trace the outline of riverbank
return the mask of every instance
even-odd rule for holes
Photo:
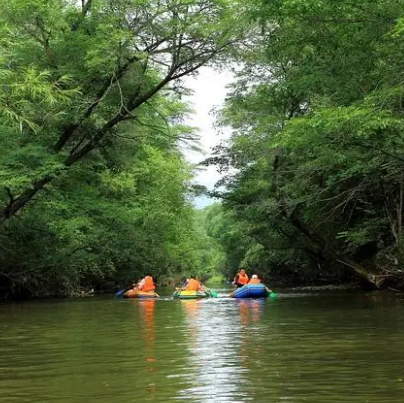
[[[86,298],[105,295],[113,297],[117,290],[115,286],[109,289],[103,288],[96,290],[97,289],[83,287],[76,290],[71,290],[69,294],[53,293],[48,293],[44,294],[38,293],[34,295],[18,294],[13,295],[12,293],[0,295],[0,303],[17,301],[42,300],[75,299]],[[399,293],[398,290],[368,290],[358,283],[347,283],[345,284],[309,285],[304,285],[279,287],[274,284],[266,284],[272,289],[277,292],[287,293],[304,292],[337,291],[347,291],[354,290],[363,291],[363,293],[374,292],[378,291]],[[212,281],[208,281],[204,284],[211,289],[227,289],[231,290],[232,286],[230,282],[220,281],[217,278]],[[167,285],[160,285],[159,290],[166,291],[162,293],[169,295],[178,283],[174,282]]]

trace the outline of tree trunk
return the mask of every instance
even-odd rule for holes
[[[30,201],[37,193],[39,191],[43,189],[45,185],[49,183],[54,178],[50,176],[41,179],[33,183],[32,187],[28,188],[19,196],[15,199],[11,199],[7,207],[4,208],[2,215],[0,218],[0,226],[4,224],[4,222],[14,215]]]
[[[321,251],[322,255],[327,256],[332,260],[351,268],[364,279],[378,288],[384,283],[386,277],[371,273],[361,265],[353,261],[349,258],[341,254],[337,251],[319,234],[309,229],[300,217],[298,213],[298,206],[296,206],[290,214],[287,209],[287,204],[282,194],[278,190],[278,171],[280,163],[278,158],[281,158],[277,155],[274,160],[273,169],[274,174],[272,182],[273,190],[275,191],[276,197],[279,203],[282,216],[292,224],[305,238],[309,240],[311,245],[314,245],[317,250]],[[308,249],[312,250],[314,248],[310,247]]]

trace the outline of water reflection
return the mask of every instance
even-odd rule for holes
[[[151,299],[141,299],[135,302],[139,310],[139,320],[141,325],[144,343],[144,348],[142,352],[143,358],[143,364],[148,378],[144,385],[143,389],[147,397],[146,401],[155,401],[157,393],[157,380],[155,380],[157,367],[158,365],[156,357],[156,340],[155,317],[155,313],[156,301]]]
[[[240,317],[237,307],[232,301],[218,303],[212,300],[204,301],[183,301],[182,306],[185,312],[187,326],[185,330],[188,342],[189,360],[189,368],[192,375],[192,386],[181,391],[179,397],[181,399],[192,399],[199,402],[210,402],[233,403],[250,400],[242,387],[246,380],[244,375],[247,370],[243,365],[240,355],[241,348]]]
[[[257,365],[257,357],[259,362],[260,355],[263,353],[262,345],[257,343],[256,343],[258,335],[260,334],[261,320],[263,316],[265,305],[265,300],[263,299],[254,300],[248,299],[240,299],[235,301],[238,306],[240,317],[241,336],[240,341],[240,357],[243,367],[248,370]]]
[[[142,324],[144,336],[145,343],[144,356],[144,360],[148,371],[154,371],[155,367],[154,363],[156,362],[155,351],[155,341],[156,337],[155,330],[155,307],[156,301],[151,299],[146,299],[142,300],[139,300],[138,307],[140,311],[139,319]]]
[[[241,324],[249,326],[248,325],[259,322],[263,315],[263,311],[265,306],[265,299],[239,299],[235,301],[238,304],[239,308]]]
[[[195,364],[195,358],[192,353],[194,351],[198,348],[198,329],[201,324],[199,318],[201,303],[201,301],[195,300],[184,300],[180,302],[182,306],[185,311],[187,328],[186,329],[188,345],[188,349],[191,353],[190,356],[190,360]]]
[[[56,301],[0,306],[0,403],[38,403],[49,402],[72,403],[92,402],[103,403],[141,402],[148,403],[211,403],[265,403],[269,402],[318,403],[398,403],[404,401],[404,305],[398,300],[380,300],[378,295],[335,293],[321,296],[284,298],[280,301],[238,300],[224,298],[199,301],[145,300],[115,300],[103,299]]]

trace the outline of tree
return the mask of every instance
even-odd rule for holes
[[[157,277],[178,275],[196,265],[200,272],[213,270],[215,258],[208,258],[211,246],[205,235],[198,232],[194,223],[195,213],[190,202],[192,171],[179,150],[179,142],[195,141],[195,130],[181,123],[190,110],[180,99],[188,91],[181,86],[181,78],[189,74],[196,74],[200,66],[210,62],[220,63],[235,49],[244,34],[237,5],[223,0],[172,0],[167,2],[130,0],[55,0],[12,0],[0,5],[0,45],[1,49],[0,126],[0,196],[4,207],[0,216],[0,286],[15,294],[42,295],[72,295],[81,287],[103,287],[108,280],[111,287],[125,285],[149,271]],[[193,248],[206,242],[203,249],[194,253]],[[184,264],[183,252],[191,249]]]
[[[323,266],[329,267],[326,274],[341,273],[341,264],[377,286],[403,287],[402,264],[402,159],[399,151],[403,145],[402,128],[403,120],[401,68],[402,9],[399,1],[371,3],[365,1],[349,2],[288,1],[258,2],[252,7],[251,17],[261,26],[262,34],[257,36],[250,52],[244,54],[245,66],[222,114],[222,124],[233,126],[234,134],[228,147],[219,149],[211,160],[236,169],[236,173],[225,178],[227,190],[218,194],[225,200],[225,206],[236,212],[236,219],[252,224],[247,235],[257,237],[262,265],[270,255],[280,256],[279,242],[273,242],[276,232],[281,237],[283,246],[291,248],[290,259],[298,251],[304,251],[308,263],[302,273],[310,266],[318,269],[317,278],[324,276]]]
[[[2,176],[7,182],[7,202],[0,220],[2,225],[29,202],[42,189],[90,154],[98,153],[122,131],[128,121],[134,122],[131,135],[144,121],[144,117],[158,116],[160,112],[155,102],[155,95],[164,90],[166,95],[173,90],[181,77],[192,73],[215,57],[219,57],[237,38],[234,7],[223,0],[201,1],[171,1],[167,2],[127,0],[83,1],[80,8],[76,2],[37,0],[12,0],[1,6],[2,43],[3,61],[2,75],[10,81],[1,88],[0,99],[5,107],[2,124],[18,141],[21,164],[26,170],[16,183],[5,171]],[[33,154],[40,156],[33,166],[25,161]]]

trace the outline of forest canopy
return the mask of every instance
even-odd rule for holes
[[[233,217],[241,234],[248,239],[242,254],[243,264],[260,267],[265,273],[281,280],[329,282],[361,279],[378,287],[403,288],[403,242],[402,223],[404,167],[402,154],[403,142],[403,10],[401,1],[370,2],[365,0],[351,1],[286,0],[282,1],[253,1],[248,16],[260,29],[251,40],[250,50],[242,54],[243,67],[221,114],[221,124],[231,127],[233,135],[229,143],[218,147],[207,163],[219,164],[224,172],[236,172],[225,177],[219,185],[226,184],[225,191],[217,192],[229,214]]]
[[[107,278],[122,281],[129,281],[149,271],[155,275],[178,275],[187,270],[209,270],[209,257],[203,257],[204,239],[196,227],[197,215],[192,204],[193,190],[192,186],[193,170],[180,151],[181,142],[193,142],[197,136],[194,128],[182,124],[190,109],[181,99],[186,92],[180,78],[196,73],[205,63],[221,63],[237,48],[244,30],[238,21],[241,10],[233,3],[221,0],[193,1],[96,0],[76,1],[54,0],[11,0],[0,4],[0,75],[2,82],[0,89],[0,198],[3,205],[0,216],[0,265],[1,287],[8,292],[35,295],[70,294],[82,284],[90,285]]]
[[[254,0],[247,3],[230,0],[10,0],[0,5],[0,196],[0,298],[6,294],[34,296],[72,295],[83,287],[121,286],[149,272],[167,284],[193,272],[206,278],[219,272],[230,280],[239,266],[246,266],[267,281],[283,284],[321,284],[361,281],[375,288],[404,289],[403,265],[404,251],[402,216],[404,193],[403,54],[404,14],[401,1]],[[183,98],[189,93],[182,80],[206,65],[234,71],[236,78],[218,115],[218,125],[231,130],[231,139],[217,147],[204,164],[214,164],[225,176],[209,194],[221,202],[197,211],[192,202],[202,189],[194,180],[195,168],[184,158],[182,145],[197,146],[198,130],[183,123],[193,111]]]

